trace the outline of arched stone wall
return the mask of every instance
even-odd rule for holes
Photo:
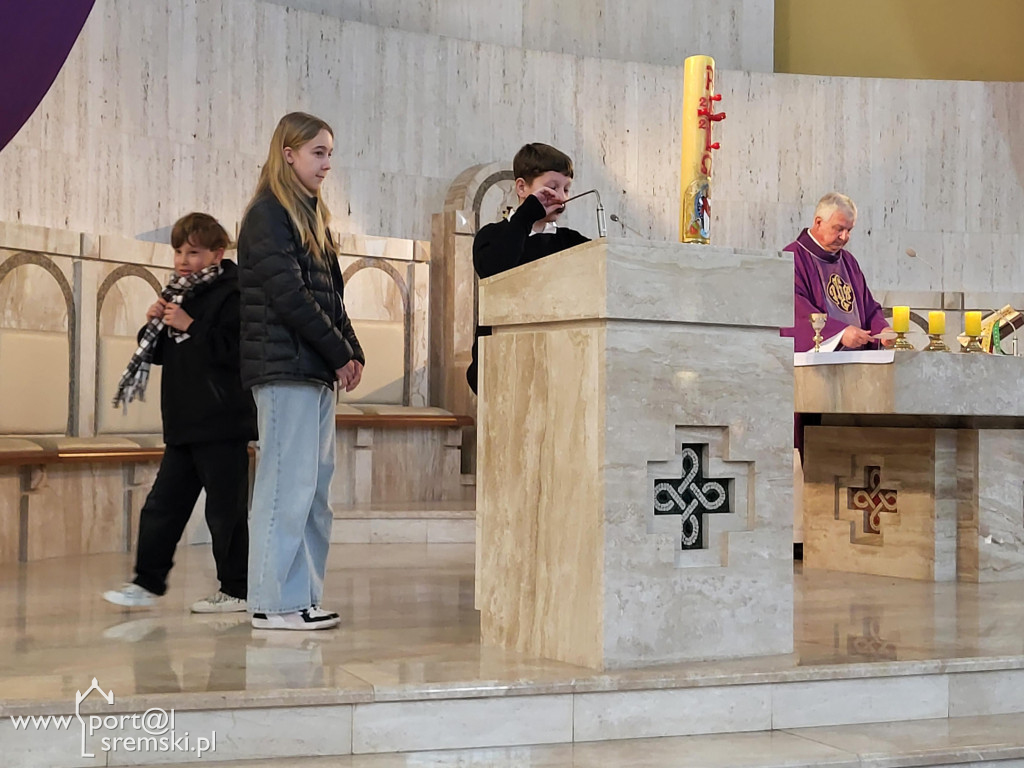
[[[70,433],[73,423],[77,364],[73,350],[76,327],[76,311],[71,284],[58,266],[46,255],[35,253],[17,253],[0,263],[0,360],[0,433]]]

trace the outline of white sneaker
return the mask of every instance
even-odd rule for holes
[[[221,591],[219,591],[210,596],[194,602],[191,606],[191,612],[201,614],[243,612],[247,610],[247,605],[246,600],[231,596]]]
[[[128,607],[149,607],[155,605],[161,597],[134,583],[126,583],[121,588],[104,592],[102,596],[107,601],[116,605]]]
[[[336,627],[340,622],[340,617],[335,613],[325,611],[315,606],[296,612],[280,614],[253,613],[252,626],[257,629],[274,629],[307,631],[325,629]]]

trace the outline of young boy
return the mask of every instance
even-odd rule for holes
[[[479,278],[485,278],[586,242],[588,238],[573,229],[557,227],[556,222],[568,198],[573,176],[573,160],[557,149],[541,142],[523,145],[512,160],[516,191],[520,205],[507,220],[486,225],[475,236],[473,246],[474,268]],[[472,350],[472,361],[467,371],[467,379],[473,392],[477,392],[478,338],[492,334],[490,327],[478,326]]]
[[[147,310],[147,325],[139,333],[140,345],[122,381],[115,403],[129,401],[144,390],[149,363],[162,364],[161,405],[165,451],[156,479],[141,511],[134,581],[102,595],[109,602],[124,606],[152,606],[165,592],[175,550],[202,488],[206,490],[206,518],[211,533],[220,591],[191,605],[196,614],[246,611],[248,552],[248,442],[256,438],[255,406],[251,393],[242,388],[240,376],[240,302],[236,265],[223,257],[231,239],[221,225],[208,214],[192,213],[177,221],[170,234],[174,253],[174,276],[158,300]]]

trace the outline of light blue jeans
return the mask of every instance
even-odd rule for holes
[[[320,384],[304,382],[274,382],[253,387],[258,414],[260,454],[255,477],[249,524],[250,528],[248,608],[251,613],[286,613],[308,608],[321,603],[332,522],[329,494],[335,459],[335,392]]]

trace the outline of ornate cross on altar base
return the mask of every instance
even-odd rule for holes
[[[893,516],[893,520],[898,520],[898,495],[899,483],[889,482],[884,483],[895,487],[883,489],[881,476],[883,468],[879,465],[865,464],[863,470],[864,481],[862,487],[855,486],[853,478],[842,478],[837,484],[837,519],[843,490],[846,491],[846,510],[856,513],[856,518],[851,521],[851,542],[862,544],[883,545],[881,514],[885,513]]]
[[[707,445],[693,444],[683,444],[681,453],[682,463],[682,477],[673,479],[656,479],[654,487],[654,515],[681,515],[681,528],[680,547],[683,551],[707,548],[707,538],[704,526],[703,515],[711,513],[724,513],[733,512],[730,497],[731,478],[705,478],[703,468],[707,462]]]

